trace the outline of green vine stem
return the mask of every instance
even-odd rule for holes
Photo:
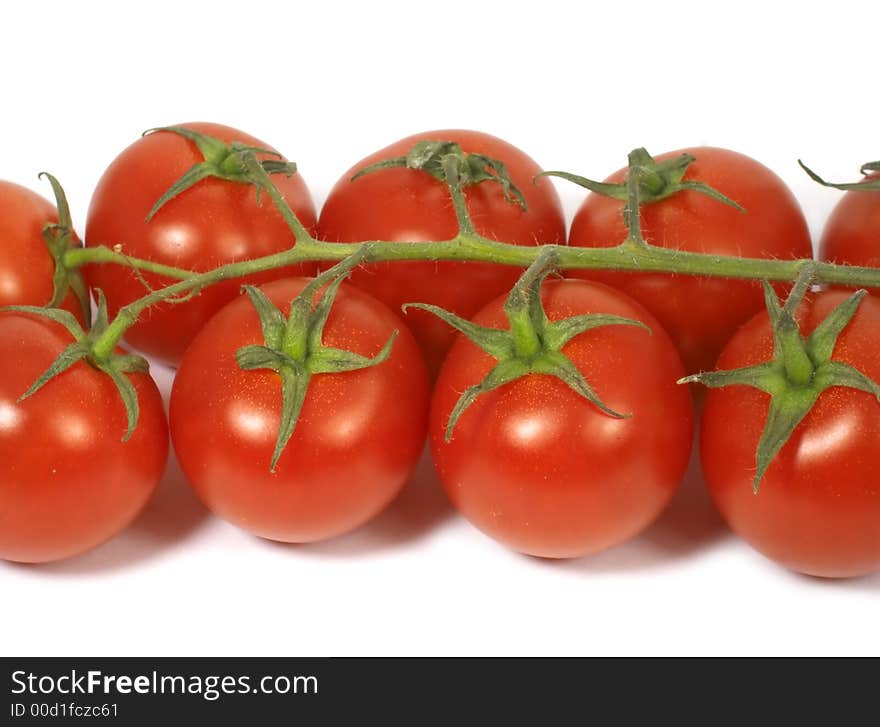
[[[130,257],[118,250],[103,246],[88,248],[74,248],[66,251],[63,257],[63,263],[66,269],[72,270],[88,264],[101,264],[112,263],[142,271],[153,273],[177,280],[185,280],[195,276],[194,272],[143,259]]]
[[[358,243],[329,243],[311,238],[286,251],[268,256],[226,265],[202,274],[127,256],[104,247],[71,250],[65,257],[72,267],[88,264],[115,263],[181,280],[170,289],[157,290],[158,299],[151,294],[148,306],[193,290],[200,290],[218,281],[304,262],[338,262],[357,252],[364,245],[372,246],[371,261],[381,262],[410,260],[486,262],[525,268],[532,264],[543,249],[551,249],[560,269],[601,269],[622,271],[663,272],[714,277],[792,282],[806,269],[811,269],[815,283],[853,287],[880,288],[880,268],[852,266],[807,259],[775,260],[694,253],[638,244],[634,246],[631,238],[612,248],[572,248],[561,245],[519,246],[495,241],[476,234],[461,234],[449,240],[412,243],[402,242],[371,241]]]
[[[842,265],[809,259],[791,260],[760,259],[689,252],[652,246],[640,239],[637,210],[640,204],[639,184],[627,184],[626,222],[630,223],[631,234],[616,247],[596,248],[568,247],[564,245],[517,246],[483,237],[474,231],[460,185],[449,185],[460,229],[456,236],[448,240],[425,242],[372,241],[357,243],[337,243],[316,240],[299,221],[255,155],[251,154],[244,160],[254,180],[268,195],[291,229],[295,243],[287,250],[263,257],[224,265],[208,272],[197,274],[131,258],[104,248],[70,251],[71,263],[78,264],[112,262],[160,273],[179,280],[167,287],[153,291],[123,308],[96,343],[99,355],[111,350],[145,310],[163,301],[195,293],[217,282],[305,262],[339,262],[358,252],[365,245],[370,246],[370,262],[380,262],[413,260],[484,262],[527,268],[542,254],[552,254],[557,269],[599,269],[620,271],[657,272],[766,281],[792,282],[807,276],[815,283],[861,288],[880,288],[880,269]]]

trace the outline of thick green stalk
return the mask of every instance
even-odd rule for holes
[[[257,188],[258,200],[263,190],[267,191],[273,203],[290,229],[297,244],[308,243],[312,238],[308,231],[296,216],[278,189],[271,177],[255,155],[251,154],[244,158],[247,170],[253,179],[257,180]]]
[[[141,271],[154,273],[175,279],[183,280],[192,277],[194,272],[146,260],[131,257],[104,246],[90,248],[72,248],[65,252],[63,260],[65,268],[72,270],[88,264],[97,264],[114,263]]]
[[[814,282],[854,287],[880,287],[880,269],[839,265],[809,260],[773,260],[702,254],[649,246],[634,246],[629,242],[610,248],[579,248],[563,246],[519,246],[493,241],[478,235],[463,234],[449,241],[410,243],[403,242],[331,243],[311,239],[285,251],[264,257],[225,265],[206,273],[195,275],[149,294],[123,308],[106,333],[108,351],[143,311],[155,304],[199,290],[220,281],[309,261],[339,261],[355,253],[366,243],[372,246],[370,258],[373,262],[409,260],[451,260],[494,263],[527,268],[545,248],[551,248],[559,269],[598,269],[624,271],[646,271],[771,281],[795,281],[805,267],[813,267]]]
[[[475,235],[476,233],[469,211],[463,189],[457,175],[454,176],[454,166],[449,163],[447,170],[447,178],[455,180],[450,183],[449,188],[460,234],[469,235]]]
[[[103,333],[95,342],[92,351],[97,358],[108,356],[130,326],[134,324],[142,313],[150,307],[170,299],[180,298],[221,281],[245,276],[251,273],[284,267],[290,264],[291,253],[296,252],[297,247],[290,250],[256,259],[224,265],[206,273],[197,274],[161,289],[156,290],[121,308],[114,319]],[[292,262],[300,262],[299,256]]]
[[[293,233],[295,244],[287,250],[260,258],[228,264],[205,273],[195,274],[124,256],[109,250],[105,252],[71,251],[74,262],[114,262],[182,279],[168,287],[154,291],[124,307],[96,343],[97,354],[108,354],[129,328],[147,308],[169,299],[182,297],[220,281],[305,262],[338,262],[358,252],[365,244],[371,247],[369,258],[372,263],[409,260],[485,262],[527,268],[542,254],[552,256],[558,269],[595,269],[636,272],[658,272],[728,278],[794,282],[808,275],[813,282],[860,288],[880,288],[880,269],[841,265],[805,259],[789,260],[735,257],[667,249],[646,244],[640,240],[638,218],[639,192],[635,183],[628,185],[628,220],[631,224],[631,235],[616,247],[584,248],[560,245],[520,246],[491,240],[474,232],[460,189],[451,189],[461,232],[452,240],[414,243],[378,241],[358,243],[331,243],[315,239],[298,220],[268,174],[254,158],[249,169],[261,190],[265,190]]]

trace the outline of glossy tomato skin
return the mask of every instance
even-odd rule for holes
[[[352,530],[376,515],[399,493],[419,458],[425,440],[429,389],[427,374],[416,343],[397,316],[373,298],[344,284],[340,289],[324,331],[324,344],[373,357],[396,329],[400,331],[388,360],[374,367],[347,373],[314,375],[296,429],[273,473],[269,469],[280,421],[281,395],[279,375],[269,370],[240,371],[234,352],[244,345],[263,343],[259,320],[248,298],[238,299],[220,311],[198,335],[184,357],[174,383],[171,400],[172,440],[184,473],[197,494],[214,513],[252,534],[273,540],[299,543],[324,539]],[[274,303],[284,310],[309,280],[295,277],[261,287]]]
[[[0,181],[0,307],[11,305],[30,305],[43,306],[51,301],[54,291],[53,280],[55,264],[41,234],[44,225],[58,222],[57,210],[48,200],[26,188],[10,182]],[[61,306],[82,320],[82,311],[74,295],[69,292]]]
[[[541,178],[536,185],[531,181],[541,170],[538,164],[517,148],[491,135],[468,130],[439,130],[409,136],[365,158],[347,171],[332,189],[318,220],[319,238],[335,242],[381,240],[422,242],[452,239],[459,231],[447,186],[422,171],[400,168],[381,170],[350,182],[356,172],[378,161],[405,155],[419,139],[456,141],[466,153],[479,153],[505,162],[511,178],[526,197],[527,211],[505,200],[500,184],[486,182],[466,188],[466,199],[478,234],[513,244],[564,243],[565,222],[559,198],[549,179]],[[351,282],[398,312],[404,303],[427,301],[468,318],[486,303],[511,288],[521,270],[494,264],[420,261],[387,263],[361,267],[352,275]],[[436,317],[423,311],[409,310],[405,320],[421,346],[431,371],[435,374],[454,338],[454,331]]]
[[[284,250],[293,244],[292,234],[266,194],[258,204],[255,187],[211,178],[203,180],[164,205],[148,223],[144,220],[155,203],[189,168],[203,160],[194,143],[172,132],[156,132],[139,139],[120,154],[105,171],[93,195],[87,219],[86,246],[121,246],[126,254],[189,270],[206,271],[226,263],[259,257]],[[128,332],[125,340],[138,349],[171,364],[178,363],[189,341],[215,312],[239,294],[242,283],[257,284],[301,272],[311,272],[311,265],[276,270],[214,284],[186,303],[160,305],[150,309]],[[107,264],[87,266],[84,271],[91,286],[105,291],[111,316],[122,306],[146,294],[144,284],[132,270]],[[311,230],[315,225],[315,211],[311,196],[300,174],[289,177],[274,174],[272,179],[303,224]],[[189,123],[184,126],[218,138],[268,148],[265,143],[236,129],[212,123]],[[150,287],[161,287],[174,282],[151,274],[143,274]]]
[[[666,248],[738,256],[776,258],[811,258],[812,250],[808,228],[798,202],[782,180],[759,162],[731,150],[699,146],[657,156],[661,161],[687,152],[695,157],[684,178],[703,181],[746,208],[745,214],[695,191],[684,191],[642,207],[643,236],[651,244]],[[597,271],[570,271],[568,275],[600,281],[619,288],[644,305],[660,322],[676,344],[689,373],[712,369],[719,353],[736,329],[764,307],[762,289],[758,282],[653,273],[612,273]],[[574,217],[569,236],[570,245],[585,247],[609,247],[622,242],[627,234],[621,214],[624,202],[590,193]],[[626,170],[620,170],[607,181],[624,182]]]
[[[563,349],[609,407],[634,415],[628,419],[613,419],[571,391],[563,382],[548,376],[530,375],[481,396],[460,418],[450,443],[443,441],[447,419],[462,391],[481,380],[495,361],[464,337],[458,337],[440,373],[432,402],[430,435],[435,464],[449,498],[467,519],[488,535],[517,551],[542,557],[565,558],[595,553],[633,537],[653,521],[666,506],[683,477],[691,449],[692,407],[689,389],[675,384],[684,371],[672,342],[650,314],[620,292],[596,283],[568,280],[545,284],[544,301],[550,320],[586,313],[611,313],[643,321],[653,329],[653,335],[630,325],[597,328],[575,337]],[[504,327],[503,297],[492,302],[474,318],[483,326]]]
[[[841,198],[833,210],[826,224],[819,246],[819,258],[828,261],[853,265],[873,267],[880,267],[880,191],[848,191]],[[880,175],[874,174],[865,178],[871,180],[877,179]]]
[[[124,406],[110,378],[83,362],[77,363],[23,402],[16,401],[72,341],[70,334],[55,323],[29,316],[0,312],[0,344],[4,353],[0,360],[0,559],[30,563],[57,561],[93,549],[125,528],[143,508],[161,479],[168,454],[168,432],[160,394],[153,380],[146,374],[130,375],[138,394],[140,413],[138,425],[128,442],[121,441],[127,427]]]
[[[757,494],[753,494],[752,480],[755,472],[755,452],[768,411],[769,397],[754,388],[736,386],[708,391],[701,429],[702,465],[707,485],[717,507],[732,529],[764,555],[797,572],[824,577],[851,577],[880,570],[880,409],[880,405],[872,395],[851,389],[836,387],[826,390],[769,467]],[[852,365],[875,380],[880,380],[880,354],[876,333],[880,324],[880,301],[868,296],[837,344],[832,358]],[[719,369],[737,368],[768,360],[772,352],[772,338],[767,314],[759,314],[740,329],[724,350],[718,362]],[[800,311],[802,329],[808,334],[847,294],[835,291],[820,294]]]

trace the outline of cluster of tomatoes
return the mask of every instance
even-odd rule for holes
[[[270,465],[282,417],[280,378],[273,370],[241,370],[235,352],[265,341],[261,321],[241,285],[256,285],[283,312],[319,269],[308,264],[217,283],[190,299],[162,303],[148,310],[126,333],[127,344],[177,369],[167,421],[158,388],[147,373],[129,373],[139,400],[140,418],[131,437],[122,442],[127,416],[109,377],[80,359],[24,401],[19,398],[73,341],[70,332],[53,321],[20,312],[0,312],[0,558],[30,563],[57,560],[92,549],[124,528],[144,506],[161,478],[168,453],[168,429],[186,478],[211,511],[251,533],[283,542],[309,542],[345,533],[378,514],[403,488],[429,435],[435,465],[451,501],[476,526],[513,549],[543,557],[576,557],[613,546],[639,533],[662,512],[679,485],[690,457],[694,411],[690,388],[676,383],[687,372],[754,365],[773,356],[773,336],[759,283],[668,274],[573,271],[542,286],[543,308],[551,321],[587,314],[612,314],[648,326],[601,326],[576,335],[561,350],[609,407],[632,416],[612,418],[555,377],[530,374],[476,397],[447,441],[446,424],[462,392],[482,381],[497,360],[424,309],[400,313],[404,303],[429,302],[489,328],[505,328],[505,297],[522,270],[489,263],[410,261],[363,264],[339,290],[322,332],[324,345],[372,358],[399,331],[387,360],[361,370],[312,376],[293,436],[273,469]],[[710,493],[730,526],[767,555],[798,571],[827,576],[857,575],[880,568],[880,404],[867,392],[834,387],[822,395],[766,473],[758,495],[752,491],[756,447],[768,412],[767,395],[742,386],[709,391],[702,419],[702,462]],[[352,180],[355,171],[406,153],[419,138],[456,141],[463,150],[503,162],[526,205],[511,204],[500,184],[480,183],[464,189],[476,233],[515,245],[614,246],[626,237],[620,200],[591,193],[577,212],[568,235],[557,193],[534,160],[492,135],[444,130],[405,139],[357,163],[333,188],[319,218],[301,175],[272,177],[283,197],[310,234],[328,242],[446,240],[459,230],[446,184],[416,169],[390,167]],[[111,163],[93,194],[85,232],[85,247],[108,246],[131,256],[197,272],[286,250],[294,240],[281,215],[250,186],[207,177],[172,199],[147,221],[156,200],[203,158],[193,141],[172,133],[154,133],[137,140]],[[642,207],[642,230],[648,244],[689,251],[779,259],[812,257],[809,231],[794,195],[774,173],[747,156],[716,148],[696,148],[685,178],[703,181],[745,208],[745,214],[697,191],[684,190]],[[45,305],[53,296],[54,264],[40,233],[58,217],[51,204],[21,187],[0,182],[0,305]],[[820,248],[823,258],[853,264],[880,265],[880,195],[849,191],[829,223]],[[874,379],[880,378],[880,303],[868,297],[838,341],[833,355]],[[169,280],[119,264],[87,264],[81,270],[89,287],[105,294],[110,314]],[[829,291],[810,295],[797,313],[805,335],[846,293]],[[267,145],[236,130],[213,124],[189,124],[205,135],[263,148]],[[61,305],[81,316],[72,294]],[[607,181],[624,181],[624,169]]]

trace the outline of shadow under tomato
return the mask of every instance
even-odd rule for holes
[[[443,522],[453,516],[454,511],[443,491],[436,474],[429,452],[426,448],[416,468],[398,497],[388,508],[372,520],[351,533],[324,541],[304,544],[287,544],[264,540],[270,547],[287,550],[298,555],[305,554],[310,556],[349,557],[372,555],[378,552],[414,542],[426,536]]]
[[[157,557],[166,552],[180,547],[206,523],[209,513],[188,486],[172,450],[162,481],[153,497],[139,516],[127,529],[106,543],[83,555],[59,562],[27,567],[39,568],[42,573],[64,576],[75,575],[90,575],[130,567]]]
[[[689,557],[710,549],[726,539],[734,537],[715,508],[703,482],[698,448],[695,444],[689,466],[681,486],[666,509],[655,523],[634,539],[598,554],[568,561],[558,561],[559,565],[585,573],[624,572],[663,567],[677,560]]]
[[[755,556],[761,558],[767,563],[774,565],[777,569],[795,585],[798,585],[821,589],[833,589],[837,591],[862,592],[874,594],[880,592],[880,572],[859,576],[843,578],[831,578],[808,575],[796,572],[774,563],[756,551]]]

